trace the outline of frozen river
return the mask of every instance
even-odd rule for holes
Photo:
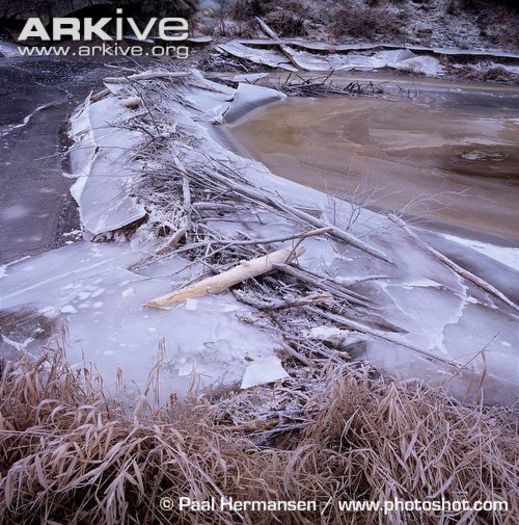
[[[266,164],[274,173],[377,210],[404,211],[407,218],[437,230],[506,246],[519,246],[519,90],[469,87],[461,89],[447,83],[428,85],[415,82],[405,94],[394,93],[383,97],[336,97],[316,99],[290,99],[262,108],[227,127],[228,133],[241,150]]]

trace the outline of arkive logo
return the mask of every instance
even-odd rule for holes
[[[134,19],[130,17],[116,16],[118,17],[104,17],[96,20],[92,18],[58,17],[52,19],[50,33],[39,18],[29,18],[17,40],[23,42],[31,38],[38,38],[42,41],[59,41],[64,38],[70,38],[74,41],[90,41],[96,38],[105,41],[122,41],[129,33],[135,36],[139,41],[144,41],[151,36],[158,36],[161,40],[171,42],[187,40],[188,34],[188,23],[186,19],[177,17],[159,18],[150,18],[145,27],[141,30]],[[104,29],[113,22],[115,26],[115,35],[108,34]],[[123,15],[123,9],[116,8],[116,15]]]

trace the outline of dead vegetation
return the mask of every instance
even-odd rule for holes
[[[270,86],[288,96],[297,97],[321,97],[343,95],[361,95],[365,96],[374,95],[379,95],[385,93],[381,84],[370,81],[364,81],[354,80],[346,82],[342,81],[336,81],[333,70],[329,73],[318,76],[304,77],[296,73],[290,73],[284,81],[280,80],[270,80]]]
[[[86,368],[72,371],[59,350],[35,362],[24,357],[5,368],[0,384],[0,511],[5,523],[207,523],[222,524],[245,523],[343,523],[354,516],[339,512],[337,500],[487,500],[508,501],[509,512],[483,513],[396,513],[385,516],[376,512],[355,514],[355,523],[405,523],[442,524],[460,522],[512,524],[519,512],[519,439],[514,412],[461,406],[438,391],[424,391],[417,385],[389,383],[367,366],[350,364],[300,370],[282,384],[222,395],[218,400],[194,399],[188,403],[152,401],[159,369],[154,370],[145,391],[132,410],[108,398],[95,375]],[[316,500],[321,507],[318,513],[234,513],[218,510],[204,514],[160,509],[160,498],[186,496],[199,500],[223,496],[244,500]],[[323,509],[331,497],[334,503]]]
[[[361,7],[349,4],[346,4],[337,8],[330,17],[331,19],[330,31],[333,37],[337,39],[346,36],[363,40],[384,37],[393,40],[401,39],[405,29],[404,20],[399,19],[396,14],[388,9],[387,6],[371,6]]]
[[[250,24],[252,31],[255,25],[254,21],[256,17],[263,17],[270,26],[283,37],[301,37],[307,35],[306,25],[309,19],[309,14],[304,3],[298,0],[284,0],[276,2],[269,1],[247,0],[238,0],[234,5],[230,13],[236,21]]]

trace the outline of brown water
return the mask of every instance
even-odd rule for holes
[[[494,92],[484,91],[437,90],[422,93],[412,99],[405,96],[391,99],[342,97],[318,99],[291,99],[262,108],[227,127],[228,134],[241,151],[263,162],[276,174],[348,199],[353,199],[373,209],[406,210],[406,215],[445,231],[462,231],[474,238],[490,239],[503,244],[519,244],[519,95],[512,91]]]

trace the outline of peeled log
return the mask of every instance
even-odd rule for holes
[[[304,252],[304,247],[301,244],[294,249],[287,248],[278,250],[264,256],[241,263],[235,267],[218,275],[207,278],[191,285],[160,297],[154,299],[146,304],[147,307],[156,308],[165,307],[175,303],[179,303],[191,298],[218,293],[250,278],[256,277],[267,273],[275,269],[275,265],[288,263],[299,256]]]

